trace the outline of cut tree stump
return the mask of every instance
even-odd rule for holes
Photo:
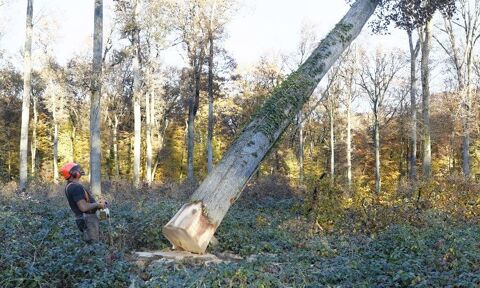
[[[308,100],[320,81],[326,74],[330,68],[350,44],[358,35],[378,4],[380,0],[357,0],[342,19],[321,42],[299,69],[290,75],[271,93],[261,109],[252,117],[252,121],[245,127],[241,134],[230,147],[216,167],[211,171],[192,196],[189,203],[185,204],[163,228],[163,234],[175,247],[195,253],[204,253],[215,231],[220,224],[230,207],[238,198],[246,184],[266,155],[303,106]]]

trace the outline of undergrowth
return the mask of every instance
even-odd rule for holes
[[[194,265],[181,262],[153,264],[143,270],[132,262],[132,251],[164,249],[170,246],[161,233],[161,228],[183,204],[193,187],[169,186],[131,194],[129,186],[115,185],[105,195],[111,203],[112,216],[110,222],[101,222],[102,242],[88,247],[81,240],[64,196],[52,187],[40,186],[26,196],[11,195],[0,200],[0,287],[129,287],[134,279],[136,287],[386,287],[478,287],[480,283],[480,229],[476,211],[471,208],[471,187],[463,183],[451,183],[460,190],[462,206],[452,204],[450,187],[444,187],[443,193],[428,185],[422,186],[422,194],[437,200],[437,207],[425,198],[415,196],[415,191],[398,195],[396,204],[385,205],[383,200],[356,206],[356,200],[349,200],[339,196],[340,188],[328,190],[330,186],[320,187],[315,204],[312,197],[303,197],[280,181],[267,181],[248,188],[240,199],[229,211],[216,233],[219,244],[208,249],[212,253],[232,253],[243,257],[241,261],[214,265]]]

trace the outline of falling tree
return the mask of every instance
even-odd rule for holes
[[[293,73],[274,90],[263,106],[257,113],[225,154],[221,161],[206,178],[192,196],[190,202],[184,205],[163,229],[163,233],[170,242],[176,246],[192,252],[203,253],[213,235],[229,208],[240,195],[243,188],[258,166],[261,161],[272,147],[310,96],[320,81],[335,61],[357,36],[368,19],[376,8],[378,1],[366,0],[357,0],[344,17],[326,37],[297,71]]]

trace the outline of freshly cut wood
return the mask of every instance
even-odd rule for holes
[[[174,246],[194,253],[204,253],[211,238],[230,207],[240,195],[244,187],[262,160],[310,96],[320,81],[337,59],[358,35],[378,4],[379,0],[357,0],[343,18],[311,54],[309,58],[276,89],[272,93],[264,105],[235,142],[231,146],[220,162],[211,172],[191,197],[191,202],[184,205],[168,223],[163,227],[163,234]]]
[[[201,202],[196,202],[190,203],[184,205],[171,220],[168,224],[163,227],[163,233],[168,240],[173,244],[176,249],[181,248],[179,249],[201,254],[205,251],[215,231],[216,227],[210,223],[209,219],[204,214],[202,211],[203,207]]]

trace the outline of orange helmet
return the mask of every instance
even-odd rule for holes
[[[59,172],[64,178],[66,180],[70,179],[70,177],[74,176],[78,176],[76,175],[78,172],[78,175],[85,175],[84,171],[83,170],[79,164],[73,162],[69,162],[62,166]]]

